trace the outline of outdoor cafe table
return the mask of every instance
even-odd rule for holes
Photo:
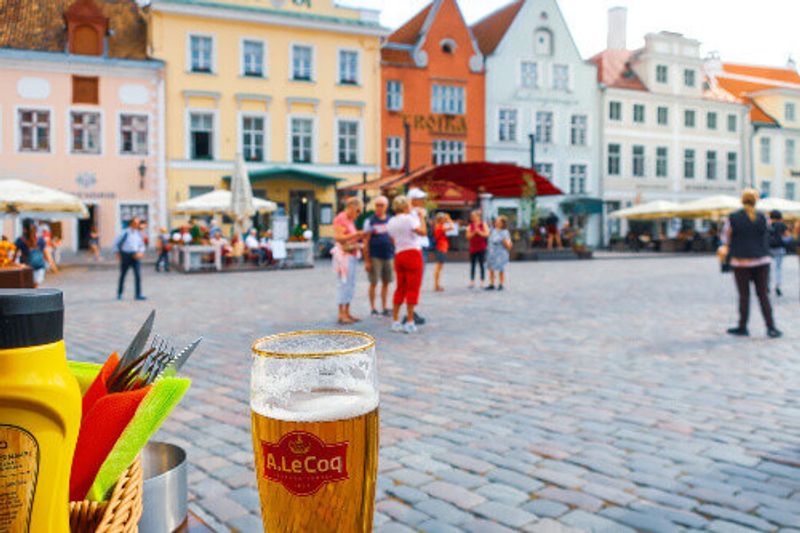
[[[208,245],[182,245],[173,248],[172,253],[171,262],[184,272],[189,272],[213,269],[220,271],[222,270],[222,256],[220,247]],[[213,263],[204,263],[202,257],[213,254],[214,258]]]
[[[287,254],[287,263],[292,266],[313,267],[314,262],[313,251],[313,241],[304,241],[300,242],[294,241],[285,242],[285,246]]]

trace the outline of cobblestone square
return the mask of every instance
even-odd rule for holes
[[[387,319],[368,317],[366,277],[360,277],[355,315],[365,318],[358,328],[377,337],[381,379],[381,451],[375,522],[376,531],[477,532],[512,531],[800,531],[800,312],[797,259],[786,259],[784,297],[775,302],[777,322],[785,337],[769,341],[754,300],[748,339],[729,338],[723,331],[735,322],[735,290],[730,276],[720,274],[714,257],[707,257],[611,258],[577,262],[511,263],[506,291],[490,293],[466,289],[466,264],[447,264],[443,279],[447,292],[432,293],[429,271],[419,311],[430,320],[417,336],[389,333]],[[133,302],[131,289],[122,303],[115,300],[116,270],[71,270],[49,278],[47,285],[64,289],[67,303],[66,333],[70,358],[101,361],[110,349],[123,350],[151,307],[158,310],[157,331],[185,341],[202,334],[206,339],[184,369],[194,385],[158,437],[185,447],[190,457],[190,507],[222,531],[260,531],[249,426],[249,345],[255,338],[274,332],[335,327],[334,280],[329,264],[320,262],[314,270],[194,275],[144,273],[146,302]]]

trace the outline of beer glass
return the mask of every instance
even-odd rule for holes
[[[379,398],[374,338],[366,334],[344,330],[330,331],[306,331],[278,334],[257,340],[252,346],[251,401],[253,445],[264,530],[268,532],[371,532],[378,458]]]

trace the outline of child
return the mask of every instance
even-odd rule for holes
[[[488,251],[489,284],[485,290],[495,290],[495,272],[499,273],[499,283],[498,290],[503,290],[503,286],[505,279],[505,266],[509,261],[510,257],[509,253],[513,245],[510,233],[507,228],[507,217],[500,215],[496,220],[493,228],[489,237]]]
[[[434,274],[435,291],[440,292],[445,290],[440,283],[441,272],[446,259],[447,252],[449,251],[449,241],[447,235],[454,227],[452,220],[449,214],[444,212],[439,212],[436,216],[435,220],[434,235],[435,247],[434,252],[436,263]]]

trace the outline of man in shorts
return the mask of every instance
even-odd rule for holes
[[[363,226],[366,242],[364,249],[364,258],[365,268],[369,276],[369,297],[372,315],[390,316],[391,312],[387,305],[389,285],[394,281],[394,246],[387,230],[387,225],[391,217],[388,214],[389,200],[384,196],[380,196],[374,200],[374,214],[367,218]],[[381,296],[382,310],[379,314],[375,304],[376,290],[379,280],[381,284]]]

